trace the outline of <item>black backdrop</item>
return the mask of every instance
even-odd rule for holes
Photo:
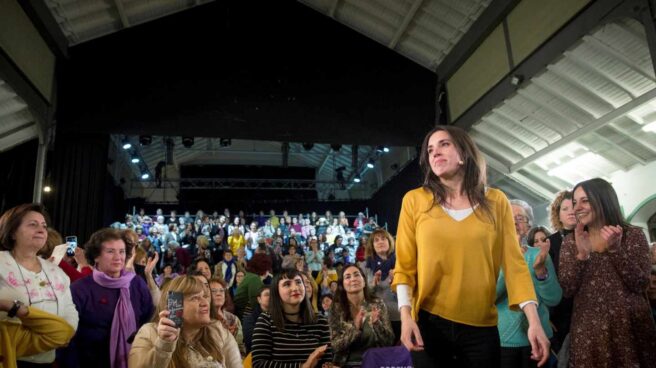
[[[32,202],[37,154],[38,144],[38,140],[34,139],[13,148],[7,151],[0,153],[0,166],[1,170],[0,179],[0,213],[19,204]]]

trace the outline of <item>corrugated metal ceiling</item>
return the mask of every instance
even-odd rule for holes
[[[48,6],[71,46],[113,33],[123,29],[150,21],[200,5],[213,1],[213,0],[107,0],[44,0]]]
[[[542,198],[549,199],[558,191],[571,186],[581,180],[597,176],[606,177],[619,170],[624,170],[656,160],[656,134],[644,132],[643,128],[656,120],[656,81],[643,27],[636,20],[625,19],[601,26],[580,41],[547,67],[545,71],[528,81],[516,93],[483,117],[472,129],[472,134],[494,169],[507,174]]]
[[[0,152],[7,150],[35,138],[39,138],[39,128],[25,101],[17,95],[8,83],[0,78]]]
[[[457,1],[441,0],[298,0],[302,3],[328,16],[401,54],[423,66],[433,71],[490,3],[492,0],[461,0]]]

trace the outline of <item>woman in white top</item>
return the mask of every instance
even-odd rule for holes
[[[77,329],[78,321],[78,314],[72,300],[69,278],[58,266],[37,256],[37,252],[45,245],[47,238],[48,216],[41,204],[23,204],[6,211],[0,218],[0,271],[0,289],[7,288],[14,289],[21,297],[20,301],[27,305],[37,307],[44,311],[61,317],[69,323],[73,329]],[[55,350],[39,354],[20,358],[21,361],[39,364],[49,365],[55,361]]]

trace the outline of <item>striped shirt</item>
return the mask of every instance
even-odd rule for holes
[[[284,330],[280,330],[273,325],[271,317],[268,313],[262,312],[258,318],[253,332],[252,345],[253,368],[297,368],[301,366],[315,349],[324,345],[328,345],[326,352],[319,362],[318,367],[325,363],[332,362],[332,350],[330,346],[330,332],[327,320],[322,316],[317,316],[317,322],[313,324],[299,324],[286,321]]]

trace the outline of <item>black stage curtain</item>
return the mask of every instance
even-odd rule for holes
[[[5,152],[0,153],[0,166],[2,169],[2,173],[0,177],[0,213],[22,203],[31,203],[33,199],[34,181],[38,147],[38,139],[34,139],[13,148]]]
[[[379,225],[383,226],[387,221],[389,233],[396,235],[397,226],[403,198],[406,192],[421,186],[422,177],[417,158],[404,168],[393,178],[375,193],[369,202],[370,213],[378,215],[379,221]]]
[[[54,186],[53,196],[46,202],[52,219],[53,227],[64,236],[77,235],[80,243],[86,242],[92,233],[104,226],[104,213],[105,189],[107,182],[107,159],[109,143],[109,135],[84,135],[62,134],[57,137],[54,153],[50,156]]]

